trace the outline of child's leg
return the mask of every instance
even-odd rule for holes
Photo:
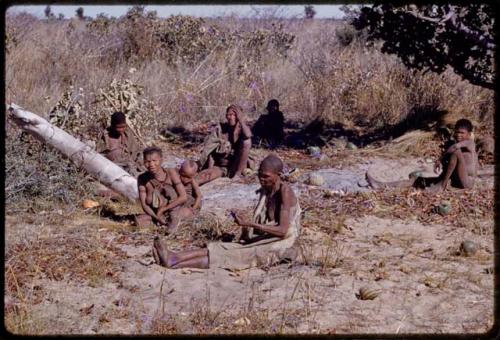
[[[455,171],[451,174],[452,184],[454,186],[465,189],[472,188],[474,183],[474,177],[469,174],[468,167],[472,156],[470,152],[464,152],[458,149],[456,153],[457,163],[455,167]]]
[[[382,188],[395,188],[412,187],[417,179],[419,177],[413,176],[411,176],[410,179],[390,182],[383,182],[375,180],[369,173],[367,170],[366,175],[366,179],[370,186],[375,189]]]
[[[188,219],[194,216],[192,209],[187,207],[180,207],[173,209],[170,213],[170,221],[168,225],[168,230],[171,231],[175,231],[179,225],[183,220]]]
[[[461,188],[471,188],[473,184],[473,180],[468,174],[467,170],[467,166],[463,152],[459,149],[450,155],[448,163],[445,166],[442,179],[439,184],[441,185],[442,190],[445,190],[448,183],[451,177],[456,180],[454,184]]]
[[[209,267],[209,262],[208,255],[203,255],[205,256],[201,256],[194,258],[190,259],[179,262],[171,267],[169,267],[173,269],[186,268],[193,268],[208,269]]]
[[[232,177],[239,175],[241,175],[243,171],[247,166],[247,164],[250,152],[251,145],[251,141],[252,140],[248,139],[244,141],[243,142],[236,151],[236,156],[234,160],[231,168],[235,170],[229,175]]]
[[[223,176],[224,172],[222,168],[215,166],[210,168],[200,171],[194,178],[200,186],[215,179]]]

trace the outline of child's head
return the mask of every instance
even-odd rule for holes
[[[119,111],[112,113],[111,120],[111,129],[117,132],[118,133],[123,134],[125,131],[127,127],[126,121],[126,117],[124,113],[120,111]]]
[[[460,119],[456,122],[454,130],[454,137],[457,142],[463,141],[471,138],[471,134],[473,130],[473,126],[471,122],[467,119]]]
[[[195,176],[198,169],[198,166],[196,162],[192,160],[187,160],[182,163],[179,172],[181,179],[181,181],[186,182],[193,178]]]

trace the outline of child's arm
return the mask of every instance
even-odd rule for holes
[[[192,179],[193,195],[195,199],[195,202],[193,206],[193,209],[199,209],[201,206],[201,191],[198,184],[195,179]]]
[[[144,212],[148,215],[152,217],[154,221],[159,221],[161,222],[160,214],[156,214],[153,210],[146,202],[147,193],[146,184],[140,182],[142,182],[139,178],[138,183],[139,198],[140,200],[141,206]]]
[[[465,141],[455,143],[446,150],[446,154],[449,154],[454,152],[462,148],[466,148],[469,152],[473,152],[475,147],[475,145],[473,141],[471,140],[463,140]]]
[[[166,205],[159,208],[158,211],[158,216],[164,215],[163,213],[176,207],[186,202],[187,200],[187,195],[184,186],[180,180],[179,174],[176,169],[167,169],[168,173],[170,177],[175,190],[178,196],[176,199],[174,199]]]

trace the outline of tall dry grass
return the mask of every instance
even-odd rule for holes
[[[113,79],[129,79],[145,88],[140,99],[154,104],[158,109],[142,113],[148,134],[154,136],[163,128],[174,125],[189,127],[190,124],[222,119],[225,106],[231,103],[239,103],[252,119],[263,112],[268,99],[277,98],[287,118],[306,121],[321,117],[329,121],[370,130],[399,123],[417,112],[431,115],[438,111],[447,111],[451,117],[469,117],[482,129],[492,129],[494,113],[494,92],[470,84],[449,70],[441,75],[410,71],[394,56],[382,54],[376,44],[369,44],[342,21],[328,20],[279,19],[268,15],[246,19],[235,16],[203,20],[190,17],[157,18],[154,14],[136,8],[117,20],[101,17],[91,21],[71,20],[40,20],[26,14],[6,15],[7,44],[5,89],[7,103],[13,102],[46,117],[70,85],[84,92],[82,112],[91,116],[90,122],[99,120],[96,116],[107,114],[95,104],[100,89],[108,86]]]
[[[87,109],[91,106],[96,91],[110,83],[113,78],[128,78],[144,86],[146,96],[156,102],[162,111],[160,124],[179,123],[193,120],[206,121],[219,118],[228,103],[236,102],[242,105],[252,117],[260,114],[269,98],[278,98],[287,114],[300,116],[309,119],[320,115],[332,120],[346,120],[359,125],[370,121],[371,126],[395,123],[404,118],[416,106],[432,106],[461,115],[475,115],[477,121],[491,119],[493,114],[493,92],[470,85],[450,70],[441,76],[432,73],[424,74],[407,70],[396,57],[383,54],[374,46],[370,46],[361,38],[354,35],[346,46],[345,37],[354,34],[340,21],[265,18],[241,19],[234,17],[204,20],[186,17],[161,19],[140,11],[116,20],[98,19],[91,22],[76,20],[37,20],[24,15],[7,15],[7,31],[17,42],[8,44],[9,50],[6,56],[6,92],[8,101],[14,101],[36,112],[45,113],[53,106],[63,91],[70,85],[85,89]],[[132,76],[128,71],[132,66],[137,70]]]

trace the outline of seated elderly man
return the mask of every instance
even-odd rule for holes
[[[157,264],[173,269],[190,267],[191,268],[211,268],[216,267],[228,269],[239,270],[261,265],[270,265],[286,257],[286,251],[293,246],[300,231],[300,217],[301,211],[298,200],[292,188],[286,183],[282,182],[280,176],[283,170],[283,162],[275,155],[269,155],[261,162],[258,174],[261,187],[257,192],[260,196],[254,212],[253,221],[248,221],[238,214],[233,213],[236,223],[243,228],[239,243],[233,242],[215,242],[209,243],[207,249],[187,250],[174,253],[166,248],[159,238],[155,239],[153,245],[153,255]]]

